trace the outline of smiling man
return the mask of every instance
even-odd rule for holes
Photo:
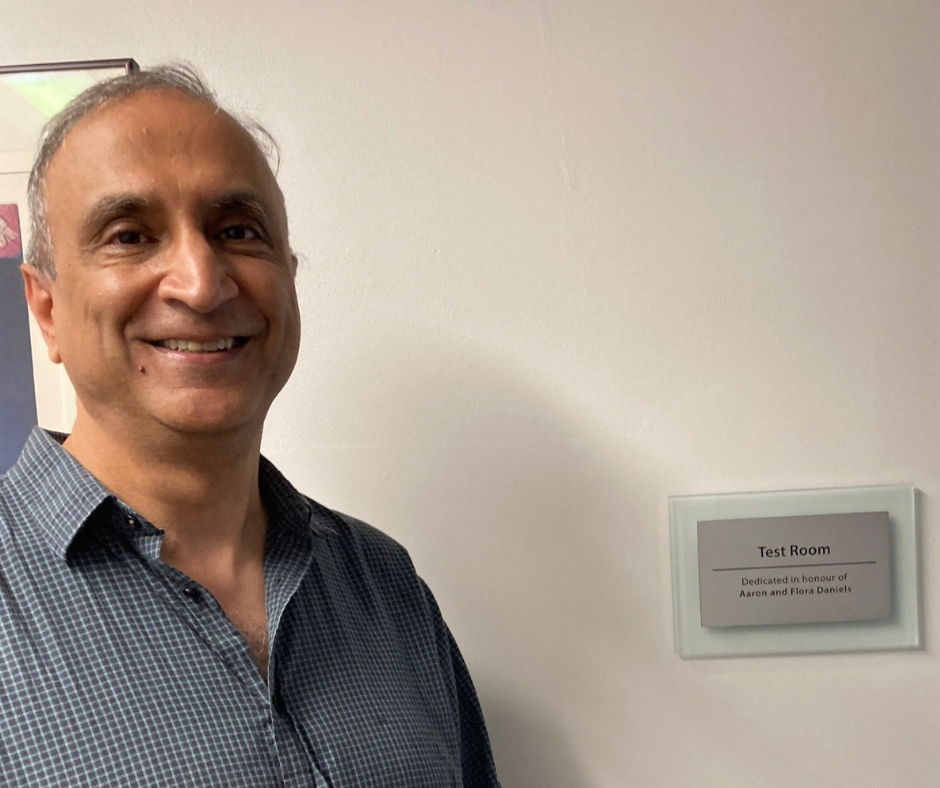
[[[187,69],[159,68],[94,86],[50,122],[29,183],[34,236],[24,274],[26,296],[54,361],[64,364],[78,395],[78,416],[70,436],[34,431],[17,464],[0,481],[0,770],[3,786],[311,786],[337,788],[496,787],[497,782],[479,705],[465,667],[432,597],[402,548],[376,530],[301,496],[259,453],[265,415],[293,369],[301,337],[284,199],[263,151],[264,134],[221,109],[208,89]]]

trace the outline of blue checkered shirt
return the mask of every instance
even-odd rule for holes
[[[259,480],[270,521],[264,566],[270,646],[269,683],[264,682],[243,638],[208,591],[160,560],[162,532],[120,502],[58,444],[63,437],[36,429],[17,463],[0,481],[0,784],[6,788],[60,786],[269,788],[275,786],[330,788],[498,788],[487,736],[470,677],[430,592],[417,576],[404,548],[369,526],[321,507],[295,491],[270,463],[262,459]]]

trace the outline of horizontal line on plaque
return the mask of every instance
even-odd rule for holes
[[[819,563],[792,565],[758,566],[739,567],[717,568],[711,570],[717,572],[726,571],[748,571],[762,569],[777,569],[800,568],[827,567],[876,564],[878,561],[859,561],[847,562],[825,563]]]

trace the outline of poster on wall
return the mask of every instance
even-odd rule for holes
[[[19,268],[29,241],[27,190],[29,172],[37,151],[42,129],[47,120],[85,89],[105,79],[135,71],[138,65],[130,59],[80,62],[0,66],[0,473],[4,472],[15,460],[30,430],[37,423],[49,429],[69,431],[75,414],[74,392],[63,369],[49,362],[41,336],[26,307]]]
[[[22,261],[22,244],[18,207],[15,203],[7,205],[0,205],[0,260],[11,261],[18,263]]]
[[[12,297],[22,291],[19,268],[22,258],[22,238],[18,206],[14,204],[0,204],[0,298],[3,302],[0,306],[0,368],[3,372],[0,376],[0,468],[5,470],[15,459],[19,448],[37,417],[33,389],[29,333],[26,304],[22,297]]]

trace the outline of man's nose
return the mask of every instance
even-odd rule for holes
[[[165,269],[160,281],[159,294],[163,300],[180,302],[198,313],[208,314],[239,294],[239,288],[232,276],[226,256],[214,248],[210,240],[197,230],[186,230],[178,235],[163,256],[162,265]]]

